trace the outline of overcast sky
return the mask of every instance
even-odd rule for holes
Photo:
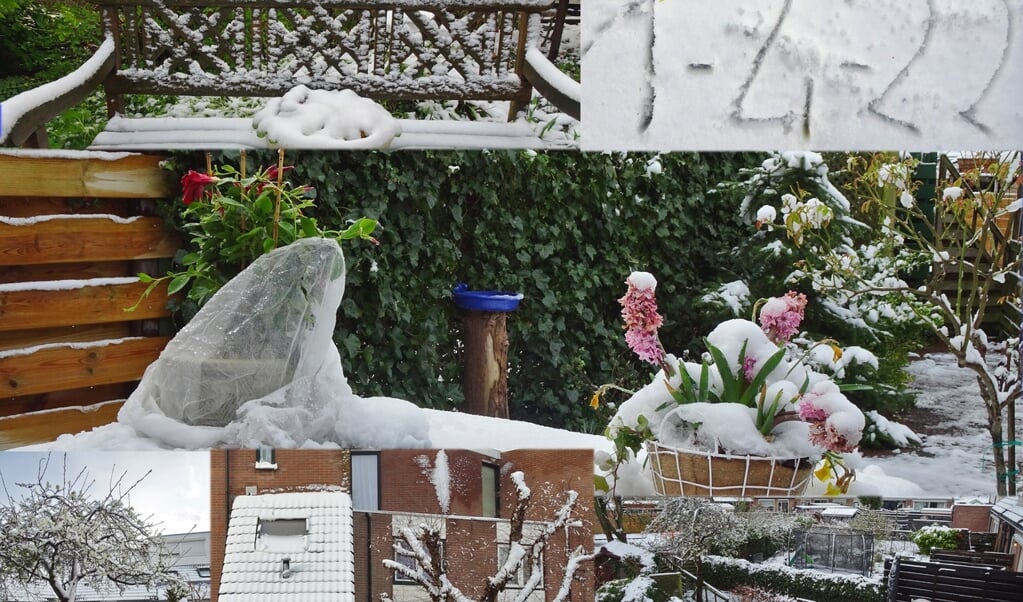
[[[60,482],[66,469],[69,481],[84,467],[94,483],[90,491],[93,496],[104,495],[110,488],[110,483],[126,473],[121,485],[126,488],[151,471],[129,495],[128,500],[140,515],[155,523],[157,531],[169,534],[209,531],[209,454],[205,452],[158,452],[154,451],[130,452],[75,451],[66,453],[51,452],[44,481]],[[14,483],[35,482],[42,462],[46,462],[47,452],[0,452],[0,473],[6,486],[6,492],[0,486],[0,504],[7,504],[8,496],[19,497],[26,491]]]

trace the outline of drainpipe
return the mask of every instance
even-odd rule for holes
[[[373,577],[372,538],[372,513],[366,513],[367,535],[366,539],[367,577],[367,602],[374,602],[373,595]]]

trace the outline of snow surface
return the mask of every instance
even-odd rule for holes
[[[386,109],[371,99],[361,97],[351,90],[311,90],[302,84],[288,91],[283,97],[270,99],[264,108],[254,115],[252,123],[258,135],[267,137],[272,146],[284,148],[320,149],[375,149],[388,147],[393,139],[401,134],[401,124]]]
[[[0,224],[4,224],[12,226],[28,226],[50,221],[55,221],[79,219],[106,219],[119,224],[130,224],[142,218],[142,216],[135,216],[127,218],[111,214],[52,214],[27,217],[18,217],[0,216]]]
[[[1018,100],[1018,83],[1023,72],[1023,36],[1011,35],[1023,27],[1023,4],[1007,0],[905,2],[901,0],[860,0],[856,2],[821,2],[817,0],[720,0],[714,3],[647,0],[588,0],[583,21],[583,149],[595,150],[768,150],[781,147],[811,147],[824,150],[876,150],[880,140],[886,148],[910,149],[1015,147],[1023,137],[1023,106]]]
[[[65,94],[72,89],[82,86],[99,71],[105,62],[115,52],[115,44],[113,38],[108,36],[93,55],[80,67],[66,76],[38,87],[19,94],[0,103],[0,113],[4,117],[0,122],[0,144],[4,143],[10,134],[15,124],[24,117],[26,113]]]
[[[922,436],[922,448],[882,457],[863,458],[863,465],[874,465],[884,470],[885,474],[919,483],[925,496],[966,496],[977,495],[986,497],[995,493],[995,473],[992,462],[991,442],[987,427],[987,416],[973,371],[958,367],[953,356],[945,353],[932,353],[911,363],[908,370],[914,377],[913,389],[917,392],[917,408],[914,413],[934,420],[931,434]],[[1017,414],[1017,439],[1023,431],[1023,418]],[[857,484],[864,480],[858,472]]]

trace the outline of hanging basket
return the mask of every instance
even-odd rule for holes
[[[667,496],[788,497],[800,497],[808,483],[814,464],[807,458],[782,458],[711,453],[677,448],[652,441],[647,443],[648,460],[655,489],[658,494]]]

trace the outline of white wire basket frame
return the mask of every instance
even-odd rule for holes
[[[809,482],[814,463],[808,458],[786,458],[713,453],[673,447],[656,441],[648,441],[646,446],[653,484],[657,494],[665,496],[711,496],[747,498],[752,497],[800,497]]]

